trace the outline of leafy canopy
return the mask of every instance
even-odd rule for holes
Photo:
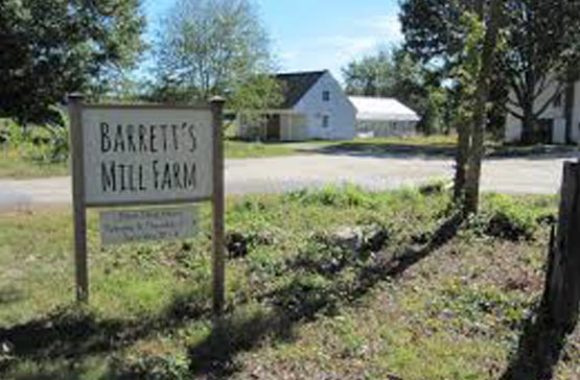
[[[1,0],[0,5],[0,76],[3,82],[0,88],[0,117],[10,117],[21,123],[63,123],[53,105],[63,101],[67,93],[78,91],[96,97],[108,90],[113,74],[132,65],[143,48],[141,36],[145,23],[138,0]]]
[[[203,101],[216,94],[228,96],[231,105],[240,109],[263,109],[280,98],[275,95],[280,92],[273,79],[267,75],[273,67],[273,61],[269,48],[269,39],[259,17],[257,8],[254,3],[248,0],[178,0],[165,17],[156,42],[155,53],[155,72],[156,82],[153,97],[163,101]]]

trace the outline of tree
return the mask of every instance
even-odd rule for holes
[[[502,15],[502,4],[503,0],[490,0],[487,12],[485,9],[484,0],[480,0],[481,4],[480,9],[480,20],[486,20],[486,29],[481,54],[481,64],[477,78],[474,105],[471,150],[468,160],[468,170],[466,174],[465,189],[465,198],[463,206],[464,214],[477,213],[479,204],[479,193],[480,187],[481,169],[484,152],[484,136],[487,114],[487,101],[489,97],[492,74],[497,46],[497,42],[500,25],[500,19]]]
[[[460,104],[455,123],[458,134],[454,196],[464,215],[477,212],[479,200],[479,187],[484,149],[484,135],[488,114],[487,106],[493,74],[502,10],[504,1],[500,0],[449,1],[431,0],[407,0],[402,5],[403,11],[401,17],[407,46],[414,55],[426,64],[433,63],[439,68],[440,74],[452,81],[452,90],[459,94]]]
[[[3,82],[0,88],[0,117],[13,118],[20,123],[63,123],[59,112],[54,109],[54,105],[63,101],[67,93],[79,91],[95,98],[109,89],[109,80],[113,74],[132,66],[143,47],[141,36],[144,26],[144,18],[141,13],[139,0],[112,0],[98,1],[62,0],[3,0],[0,4],[0,76]]]
[[[580,37],[580,2],[564,0],[504,0],[501,5],[505,20],[502,22],[499,41],[501,48],[497,55],[496,63],[498,74],[495,79],[499,81],[505,80],[506,87],[515,95],[508,101],[506,97],[501,98],[509,103],[500,106],[522,120],[524,126],[523,141],[533,142],[537,120],[566,84],[540,103],[540,99],[545,98],[544,91],[553,79],[561,79],[562,83],[571,82],[569,65],[580,60],[580,51],[578,44]],[[401,18],[406,47],[414,56],[426,63],[435,63],[443,73],[447,74],[456,66],[461,64],[460,57],[468,31],[459,20],[466,11],[479,14],[483,3],[478,0],[405,0],[402,4]],[[568,122],[568,131],[572,127]]]
[[[469,158],[473,151],[473,126],[474,112],[476,105],[476,84],[477,76],[481,69],[481,56],[480,51],[481,43],[484,37],[485,28],[478,16],[470,12],[466,12],[460,20],[461,24],[468,31],[463,50],[458,58],[459,63],[451,70],[450,75],[454,78],[453,93],[457,102],[457,110],[453,122],[458,135],[454,184],[454,201],[459,204],[464,202],[465,189],[467,178]]]
[[[381,96],[392,96],[395,84],[395,77],[396,73],[395,66],[392,55],[385,50],[380,50],[375,54],[366,56],[358,60],[354,60],[341,70],[345,79],[346,91],[349,95],[370,96],[378,97]]]
[[[280,101],[279,90],[273,78],[268,75],[274,65],[269,49],[269,39],[258,16],[257,7],[249,0],[178,0],[166,16],[156,42],[155,55],[156,64],[155,71],[156,81],[154,95],[166,100],[181,101],[204,101],[215,94],[226,95],[232,106],[239,110],[255,111],[256,106],[262,109],[270,108]]]
[[[566,83],[574,80],[569,68],[580,59],[580,52],[578,48],[578,40],[580,40],[580,2],[564,0],[509,0],[506,7],[507,27],[505,32],[506,46],[499,59],[502,69],[506,73],[513,96],[508,99],[508,111],[523,122],[522,142],[531,144],[535,139],[537,121],[553,101],[565,89]],[[557,89],[546,97],[544,93],[554,79],[558,80]],[[568,124],[568,138],[571,129]]]

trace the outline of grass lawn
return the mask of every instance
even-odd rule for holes
[[[29,159],[22,153],[15,149],[4,149],[0,148],[0,179],[5,178],[12,178],[17,179],[43,177],[60,176],[68,175],[69,172],[68,163],[43,163]]]
[[[82,310],[73,307],[72,230],[70,210],[0,215],[0,378],[5,379],[354,379],[485,379],[499,379],[516,349],[525,319],[531,315],[542,289],[549,226],[541,222],[557,211],[555,197],[519,197],[485,195],[482,216],[457,229],[447,222],[448,195],[410,190],[370,194],[352,187],[229,199],[226,228],[248,237],[248,251],[228,259],[227,278],[228,311],[219,327],[212,327],[210,312],[211,267],[208,206],[201,207],[201,233],[190,241],[105,248],[99,246],[96,214],[89,213],[89,238],[92,303]],[[571,380],[580,374],[580,333],[576,333],[568,342],[556,371],[556,380]],[[344,226],[379,231],[381,239],[366,240],[356,252],[334,239],[332,232]]]

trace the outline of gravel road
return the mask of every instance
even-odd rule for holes
[[[344,155],[307,154],[309,155],[271,158],[233,160],[226,160],[226,190],[228,194],[239,194],[280,192],[307,187],[318,187],[327,184],[353,183],[370,190],[383,190],[424,183],[436,178],[453,178],[453,161],[449,159],[398,156],[380,157]],[[482,190],[516,194],[554,194],[559,190],[563,158],[511,158],[487,160],[483,165]],[[26,209],[33,206],[52,205],[65,205],[70,203],[70,177],[57,177],[43,179],[21,180],[0,180],[0,209]]]

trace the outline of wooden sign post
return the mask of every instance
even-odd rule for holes
[[[213,201],[213,304],[216,315],[222,313],[225,301],[224,222],[224,168],[222,118],[224,102],[223,98],[213,98],[209,103],[199,106],[153,105],[96,105],[83,103],[83,96],[71,95],[69,99],[70,127],[72,158],[76,291],[77,301],[86,303],[89,299],[89,277],[86,235],[86,208],[116,208],[122,206],[154,206]],[[193,229],[194,222],[185,219],[196,214],[190,209],[168,209],[150,208],[142,210],[110,210],[101,213],[101,227],[108,229],[101,234],[106,244],[159,239],[181,238]]]
[[[70,131],[70,142],[72,157],[72,180],[74,236],[75,271],[76,297],[78,302],[87,303],[89,295],[88,268],[86,233],[86,213],[84,179],[83,133],[82,122],[82,110],[83,96],[78,94],[74,94],[69,97]]]
[[[225,206],[224,179],[223,128],[222,121],[223,107],[225,102],[222,98],[216,97],[211,100],[213,127],[213,234],[213,259],[212,263],[213,275],[213,310],[215,315],[222,315],[225,301],[225,255],[224,251],[225,243],[225,226],[224,222]]]

